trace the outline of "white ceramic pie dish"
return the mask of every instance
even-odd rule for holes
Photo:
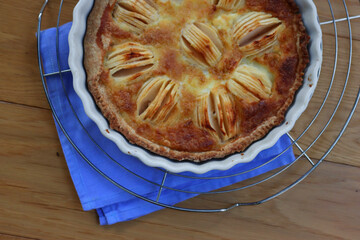
[[[294,126],[296,121],[305,110],[313,94],[317,84],[320,72],[322,60],[322,34],[315,5],[312,0],[296,0],[303,17],[304,24],[311,39],[309,45],[310,63],[306,70],[304,78],[304,83],[297,93],[293,103],[286,114],[284,124],[274,128],[262,139],[253,143],[242,153],[233,154],[221,160],[212,160],[199,164],[188,162],[177,162],[152,153],[138,146],[131,144],[117,131],[111,130],[107,121],[98,109],[87,87],[85,70],[83,64],[83,58],[84,54],[83,41],[85,35],[87,18],[93,6],[94,0],[80,0],[76,6],[73,13],[73,24],[69,34],[69,46],[70,50],[69,59],[69,64],[73,77],[73,82],[74,88],[83,103],[86,114],[96,123],[103,135],[114,142],[122,152],[136,157],[148,166],[155,167],[160,167],[174,173],[189,171],[194,173],[201,174],[213,170],[227,170],[239,163],[251,162],[257,155],[261,151],[271,147],[277,142],[280,137],[290,131]]]

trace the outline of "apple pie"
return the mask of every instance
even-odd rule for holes
[[[89,16],[84,44],[85,53],[84,63],[87,74],[88,88],[101,112],[108,121],[111,128],[119,132],[131,142],[157,154],[176,160],[189,160],[197,162],[217,158],[222,158],[230,154],[243,151],[253,142],[263,137],[274,127],[283,123],[285,113],[293,101],[296,92],[303,82],[303,72],[309,61],[307,47],[309,40],[298,9],[293,0],[95,0],[94,6]]]

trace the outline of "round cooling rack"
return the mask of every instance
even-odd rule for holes
[[[322,27],[332,26],[333,39],[331,41],[333,51],[324,51],[324,58],[333,59],[331,73],[325,80],[328,85],[320,102],[316,103],[316,108],[312,108],[310,113],[304,112],[311,116],[310,121],[295,127],[291,134],[287,134],[293,142],[289,147],[272,159],[249,170],[230,175],[220,172],[215,176],[205,177],[183,173],[174,173],[156,168],[163,176],[162,181],[158,183],[150,180],[133,169],[126,168],[126,163],[112,157],[103,149],[99,145],[89,133],[79,118],[65,88],[59,90],[64,92],[64,106],[71,109],[78,122],[76,123],[103,154],[103,161],[112,161],[118,169],[134,176],[138,183],[158,188],[158,195],[153,199],[132,190],[131,186],[127,186],[120,181],[116,181],[107,174],[88,154],[80,149],[62,123],[50,98],[46,79],[50,76],[59,75],[61,81],[64,86],[63,75],[71,70],[67,69],[61,69],[59,53],[59,26],[62,8],[64,1],[60,0],[60,5],[57,20],[57,30],[56,47],[59,70],[57,72],[44,74],[40,50],[42,16],[50,0],[45,0],[38,17],[37,40],[39,69],[45,93],[52,111],[54,118],[68,140],[74,148],[84,160],[88,164],[103,177],[119,188],[143,200],[160,206],[178,210],[196,212],[224,212],[239,206],[257,205],[268,201],[284,193],[302,181],[320,165],[333,149],[344,133],[357,107],[360,97],[360,82],[356,83],[356,92],[349,93],[348,89],[352,58],[353,39],[351,24],[351,20],[357,21],[360,15],[349,16],[346,0],[342,0],[345,18],[336,19],[331,1],[327,1],[332,18],[327,21],[320,23]],[[290,164],[245,182],[239,187],[237,183],[230,188],[209,192],[198,192],[172,188],[166,185],[166,178],[170,175],[195,181],[205,179],[211,181],[239,176],[256,170],[274,161],[291,147],[298,153],[295,161]],[[215,201],[211,201],[215,207],[205,208],[197,204],[193,206],[182,207],[178,205],[173,206],[162,202],[160,197],[164,188],[168,191],[175,191],[181,194],[209,195],[214,197]],[[227,206],[219,206],[220,202],[216,201],[218,195],[230,193],[234,195],[244,189],[248,189],[256,199],[243,201],[236,200],[235,203],[227,203]],[[346,57],[339,57],[340,47],[337,23],[342,22],[347,25],[349,44],[348,52]],[[336,131],[336,135],[331,140],[327,139],[328,145],[322,150],[321,155],[316,160],[309,157],[308,152],[314,149],[314,145],[324,139],[327,131]],[[265,185],[270,181],[275,182],[276,187],[271,187],[272,193],[267,196],[259,196],[258,191],[253,190],[255,186]],[[347,115],[342,122],[342,127],[332,125],[335,115],[344,104],[347,106]],[[342,78],[335,77],[339,60],[347,64],[346,74]],[[296,169],[297,173],[290,182],[284,181],[284,176],[293,170],[289,168]],[[317,132],[315,136],[306,136],[311,132]],[[335,84],[341,85],[341,88],[334,88]],[[324,122],[323,116],[325,111],[326,118]],[[249,193],[240,196],[248,197]],[[344,102],[344,98],[352,100]],[[331,96],[335,92],[336,97]]]

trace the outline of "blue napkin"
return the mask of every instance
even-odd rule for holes
[[[97,167],[115,181],[131,191],[150,199],[156,200],[160,188],[150,182],[161,184],[164,174],[162,170],[146,166],[138,159],[122,153],[115,144],[102,135],[95,124],[85,114],[81,101],[74,91],[72,84],[72,76],[70,72],[62,74],[63,85],[59,74],[47,77],[47,81],[50,98],[61,121],[70,136],[79,148],[92,162]],[[128,193],[112,184],[98,173],[83,160],[66,138],[56,123],[59,137],[71,176],[83,208],[86,211],[96,209],[98,214],[101,225],[113,224],[118,222],[131,220],[161,209],[162,207],[144,201]],[[159,201],[166,204],[173,205],[197,195],[191,192],[206,192],[221,188],[249,178],[254,177],[274,169],[288,164],[294,161],[294,155],[291,147],[290,149],[274,161],[248,173],[222,179],[191,179],[168,174],[165,182],[165,186],[190,192],[184,193],[171,190],[166,188],[162,190]],[[283,136],[271,149],[265,150],[258,155],[256,159],[249,163],[238,165],[227,171],[212,171],[200,176],[204,177],[231,175],[251,169],[268,161],[288,147],[292,143],[287,136]],[[41,42],[41,56],[45,73],[58,72],[58,63],[56,55],[56,29],[52,28],[41,32],[40,38]],[[67,23],[59,28],[60,56],[60,65],[62,70],[68,69],[68,33],[72,23]],[[114,160],[109,159],[91,140],[76,118],[63,90],[67,92],[69,98],[79,119],[90,135]],[[117,164],[121,164],[130,170],[148,180],[143,180],[125,170]],[[191,173],[185,173],[186,176],[198,176]]]

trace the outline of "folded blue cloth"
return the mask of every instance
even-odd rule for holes
[[[62,123],[72,139],[80,149],[98,168],[123,186],[136,193],[156,201],[159,187],[139,178],[120,167],[118,162],[137,174],[153,182],[160,184],[165,173],[159,169],[148,167],[134,157],[124,154],[117,148],[115,144],[102,135],[95,124],[85,114],[81,101],[74,91],[72,84],[72,76],[70,72],[62,75],[65,89],[77,115],[91,136],[115,161],[110,160],[91,140],[78,122],[69,104],[64,91],[60,75],[47,76],[47,83],[51,100]],[[56,125],[63,150],[72,179],[84,210],[91,210],[96,209],[100,220],[100,224],[105,225],[133,219],[161,209],[162,207],[144,201],[120,189],[108,181],[87,164],[67,140],[60,128]],[[274,161],[248,173],[228,178],[207,180],[186,178],[169,174],[164,184],[169,187],[192,192],[205,192],[215,190],[258,175],[288,164],[294,161],[294,155],[291,148]],[[272,148],[261,152],[253,162],[238,165],[227,171],[212,171],[199,176],[204,177],[232,175],[260,165],[268,161],[288,147],[292,143],[287,136],[283,136]],[[45,73],[58,72],[58,63],[56,55],[56,29],[52,28],[41,32],[40,38],[41,42],[41,55]],[[60,65],[62,70],[68,69],[68,33],[71,26],[71,22],[60,27],[59,31],[60,53]],[[159,201],[166,204],[173,205],[197,195],[195,194],[178,192],[168,189],[163,189]],[[186,173],[187,176],[198,176],[191,173]]]

